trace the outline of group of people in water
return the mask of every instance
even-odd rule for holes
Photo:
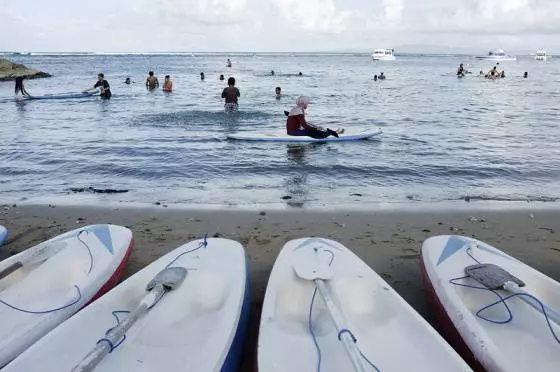
[[[504,78],[506,77],[505,72],[505,70],[498,71],[498,68],[500,64],[498,61],[495,66],[486,73],[481,69],[479,73],[479,76],[483,76],[488,79],[493,79]],[[461,63],[457,71],[457,76],[459,77],[463,77],[468,74],[471,74],[471,72],[465,69],[464,65],[465,64]],[[526,78],[528,77],[528,72],[524,72],[523,77]]]
[[[304,96],[300,96],[296,101],[294,107],[289,111],[284,112],[287,117],[286,122],[286,131],[288,135],[295,136],[306,136],[320,139],[332,136],[337,137],[344,132],[344,128],[338,128],[334,130],[313,125],[307,122],[305,117],[305,113],[310,103],[308,98]],[[221,97],[224,101],[224,108],[227,113],[234,113],[238,111],[238,100],[241,95],[239,89],[235,86],[236,82],[234,77],[229,77],[227,81],[228,86],[223,89]],[[110,85],[105,78],[103,73],[99,73],[96,82],[91,88],[84,90],[84,93],[95,90],[99,90],[101,98],[107,99],[111,98],[111,92]],[[481,69],[480,74],[490,79],[505,78],[505,70],[498,71],[499,61],[491,70],[485,73]],[[159,82],[153,71],[149,71],[145,84],[148,90],[155,90],[159,88]],[[23,77],[17,77],[15,83],[15,95],[20,94],[25,97],[31,97],[23,85]],[[165,75],[165,77],[162,88],[163,92],[173,92],[173,83],[169,75]],[[461,62],[457,72],[457,76],[462,77],[469,73]],[[381,80],[385,80],[386,77],[382,71],[379,75],[374,75],[373,81]],[[280,99],[282,95],[281,87],[277,86],[275,90],[276,99]],[[232,67],[231,59],[227,59],[226,64],[227,67]],[[128,76],[123,83],[128,84],[133,83]],[[201,71],[200,76],[201,80],[205,80],[205,74]],[[226,79],[222,73],[218,79],[222,81]],[[272,69],[270,75],[274,77],[275,73]],[[527,78],[529,73],[525,72],[523,76]],[[304,76],[301,72],[297,76]]]

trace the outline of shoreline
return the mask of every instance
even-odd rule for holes
[[[458,211],[464,212],[491,211],[523,211],[560,210],[560,202],[553,200],[489,200],[483,199],[465,200],[461,199],[436,202],[412,201],[381,201],[375,202],[359,201],[332,203],[310,202],[298,204],[280,200],[275,202],[247,204],[195,203],[187,203],[159,200],[151,202],[141,202],[121,200],[111,200],[111,196],[106,198],[89,195],[81,198],[69,198],[65,196],[60,196],[37,198],[8,198],[0,199],[0,209],[13,206],[36,207],[49,206],[69,208],[120,209],[154,209],[190,211],[220,211],[224,210],[243,211],[256,211],[267,210],[271,211],[342,212],[366,212],[375,211],[389,213],[393,212],[398,213],[402,212],[411,213]]]
[[[421,211],[391,210],[318,210],[294,209],[283,210],[251,209],[188,209],[154,206],[148,208],[136,207],[78,206],[19,205],[0,207],[0,223],[8,228],[10,233],[7,243],[0,248],[1,259],[68,230],[95,223],[112,223],[127,226],[133,231],[135,244],[123,275],[128,277],[171,250],[191,240],[199,239],[206,234],[236,240],[245,245],[251,290],[251,314],[242,370],[249,370],[254,361],[260,311],[269,274],[280,249],[289,240],[309,236],[320,236],[338,241],[350,249],[381,276],[417,311],[433,325],[437,326],[427,299],[420,272],[420,247],[425,238],[436,235],[458,234],[474,237],[500,249],[556,280],[560,280],[560,208],[525,208],[521,210],[494,210],[490,209]]]

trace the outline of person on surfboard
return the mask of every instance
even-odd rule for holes
[[[287,120],[286,124],[287,134],[293,136],[308,136],[312,138],[322,139],[331,136],[337,137],[344,132],[344,129],[339,129],[335,131],[328,128],[325,129],[317,126],[310,125],[305,119],[305,111],[309,104],[308,98],[304,96],[300,96],[296,101],[296,106],[288,113],[287,111]]]
[[[98,88],[99,88],[100,92],[100,96],[101,98],[110,99],[112,95],[109,84],[104,78],[104,74],[99,72],[98,76],[98,80],[94,85],[93,87],[85,90],[84,93],[94,90]]]
[[[15,95],[18,96],[20,92],[22,96],[27,97],[31,97],[31,96],[26,90],[23,83],[24,79],[24,77],[16,77],[15,82]]]
[[[153,90],[159,87],[159,82],[156,76],[154,76],[154,72],[153,71],[149,71],[149,75],[146,80],[146,86],[149,90]]]
[[[228,80],[228,87],[224,88],[221,97],[225,99],[225,103],[224,108],[227,113],[232,113],[238,111],[238,98],[240,97],[240,93],[239,89],[235,87],[235,78],[231,76]]]

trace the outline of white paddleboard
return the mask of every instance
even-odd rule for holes
[[[363,129],[359,130],[347,129],[344,134],[340,134],[338,138],[332,136],[322,139],[317,139],[305,136],[292,136],[288,135],[284,132],[262,133],[248,132],[240,132],[227,135],[228,139],[236,140],[255,141],[282,142],[337,142],[363,140],[379,136],[383,133],[380,129],[368,128],[370,129]]]
[[[381,371],[470,371],[469,367],[426,321],[374,271],[348,249],[335,241],[319,238],[303,238],[288,242],[281,251],[273,267],[267,287],[262,310],[258,344],[258,368],[260,372],[300,371],[345,372],[355,371],[349,357],[338,338],[339,334],[331,319],[322,297],[316,293],[311,314],[310,308],[315,288],[314,281],[301,279],[295,268],[299,265],[312,265],[314,255],[328,265],[331,260],[329,278],[326,283],[333,300],[346,323],[347,329],[355,336],[359,348],[367,360],[368,371],[375,371],[374,365]],[[321,365],[318,369],[319,355],[310,328],[314,333],[321,357]]]
[[[245,252],[242,245],[232,240],[211,238],[204,247],[203,240],[192,241],[170,252],[126,280],[111,291],[58,327],[6,367],[2,372],[69,371],[104,337],[106,331],[118,324],[113,311],[132,311],[144,296],[146,285],[159,272],[167,266],[187,268],[187,276],[179,286],[163,296],[161,300],[133,325],[126,335],[126,339],[100,362],[95,372],[136,371],[190,371],[194,372],[211,371],[234,371],[238,369],[239,356],[249,308],[249,298]],[[116,313],[120,320],[124,319],[128,314]]]
[[[5,365],[31,345],[98,296],[112,288],[119,280],[132,247],[132,232],[125,227],[110,225],[91,225],[65,233],[33,247],[0,262],[0,282],[0,367]]]
[[[0,247],[7,239],[8,235],[8,231],[4,226],[0,225]]]
[[[560,344],[554,339],[543,315],[518,298],[512,298],[506,302],[514,318],[510,322],[503,324],[492,323],[477,316],[476,311],[500,299],[497,295],[487,290],[470,288],[452,284],[451,279],[465,277],[465,267],[481,262],[498,265],[526,283],[524,290],[531,293],[552,308],[560,309],[560,284],[507,254],[483,242],[463,236],[436,236],[426,240],[422,247],[422,265],[424,277],[430,296],[434,303],[438,319],[448,339],[470,364],[477,370],[512,372],[519,371],[560,372]],[[508,319],[508,312],[502,303],[480,314],[495,321],[502,321]],[[453,281],[453,282],[481,287],[482,285],[470,278]],[[560,327],[551,321],[554,331],[560,336]],[[505,297],[510,293],[501,290],[496,292]]]

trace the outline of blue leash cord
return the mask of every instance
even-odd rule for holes
[[[483,286],[477,286],[468,284],[458,283],[456,282],[459,280],[470,278],[470,276],[462,276],[464,277],[453,278],[448,281],[453,285],[475,289],[488,291],[494,293],[499,299],[483,307],[476,311],[475,315],[480,318],[491,323],[498,324],[507,324],[513,320],[513,314],[506,301],[517,296],[525,296],[532,299],[539,305],[542,310],[542,313],[545,318],[548,327],[554,339],[560,344],[560,337],[558,337],[553,327],[547,314],[546,309],[542,301],[535,296],[525,293],[516,293],[503,297],[495,290],[490,289]],[[503,304],[508,314],[507,320],[494,320],[484,316],[481,313],[499,304]],[[476,263],[481,264],[469,251],[472,248],[468,247],[466,252]]]
[[[180,254],[175,258],[168,264],[164,267],[167,268],[169,267],[174,263],[181,257],[187,254],[191,253],[200,249],[204,247],[204,248],[208,246],[207,239],[208,233],[205,233],[205,234],[202,241],[200,242],[198,246],[188,251],[186,251]]]
[[[0,303],[8,307],[18,311],[30,314],[46,314],[54,312],[65,309],[74,305],[78,303],[82,299],[82,295],[80,289],[77,285],[73,285],[76,290],[78,295],[77,299],[74,300],[68,304],[53,309],[41,310],[30,310],[24,309],[6,302],[0,298]],[[77,239],[85,246],[88,251],[90,259],[90,265],[88,271],[88,275],[92,271],[94,259],[90,247],[79,237],[84,232],[88,234],[90,233],[86,230],[80,230],[77,235]]]
[[[315,285],[309,309],[308,318],[308,329],[312,337],[313,342],[318,354],[318,358],[316,371],[319,372],[321,371],[322,353],[312,326],[312,315],[313,307],[316,295],[318,290],[316,285]],[[351,336],[354,343],[357,343],[357,339],[352,332],[348,329],[343,329],[338,331],[337,337],[340,342],[342,333],[347,333]],[[358,346],[358,350],[360,354],[365,361],[378,372],[382,371],[375,366],[362,352]],[[335,256],[333,251],[326,249],[322,250],[331,254],[331,258],[329,262],[329,267],[334,260]]]

